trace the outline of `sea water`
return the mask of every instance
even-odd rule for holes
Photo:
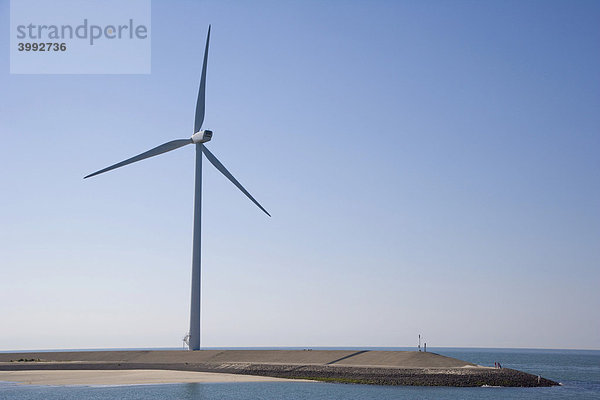
[[[462,348],[432,348],[428,351],[484,365],[492,366],[499,361],[503,367],[521,370],[560,382],[562,386],[546,388],[514,388],[492,387],[464,388],[383,386],[303,382],[273,382],[136,385],[108,386],[31,386],[0,382],[0,399],[62,399],[66,400],[85,399],[121,399],[125,400],[194,399],[210,400],[215,399],[233,400],[246,399],[287,399],[292,400],[315,399],[347,399],[351,400],[388,399],[574,399],[600,399],[600,351],[590,350],[466,349]],[[385,350],[408,350],[404,348],[385,348]]]

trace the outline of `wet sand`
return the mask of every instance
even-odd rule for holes
[[[0,371],[0,381],[15,382],[22,384],[37,385],[117,385],[142,384],[189,383],[220,383],[290,381],[289,379],[234,374],[167,370],[29,370],[25,371]]]

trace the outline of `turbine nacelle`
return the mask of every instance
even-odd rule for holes
[[[191,136],[191,139],[194,144],[203,143],[210,141],[212,137],[213,132],[209,130],[201,130]]]

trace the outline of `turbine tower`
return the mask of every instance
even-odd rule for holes
[[[212,130],[201,130],[205,113],[205,96],[206,74],[210,35],[210,25],[209,25],[203,61],[199,91],[196,106],[194,132],[191,138],[175,140],[166,143],[133,157],[88,175],[84,179],[136,162],[174,150],[189,144],[195,144],[196,157],[195,162],[194,222],[193,237],[192,276],[190,318],[190,326],[189,349],[194,350],[200,349],[201,272],[201,205],[202,173],[202,153],[210,163],[226,177],[263,211],[270,217],[270,215],[207,148],[204,144],[212,139]]]

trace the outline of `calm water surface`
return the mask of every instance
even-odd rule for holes
[[[196,384],[133,385],[125,386],[71,386],[67,387],[37,386],[26,386],[0,382],[0,399],[22,400],[27,399],[99,399],[149,400],[168,399],[201,399],[205,400],[220,399],[262,399],[266,400],[283,399],[297,400],[304,399],[358,399],[362,400],[377,399],[385,400],[390,399],[590,399],[600,399],[600,351],[554,350],[489,349],[431,348],[430,351],[483,365],[493,365],[496,360],[506,367],[522,370],[561,382],[564,386],[549,388],[489,388],[391,387],[302,382],[281,383],[277,382]],[[393,348],[398,351],[406,348]]]

